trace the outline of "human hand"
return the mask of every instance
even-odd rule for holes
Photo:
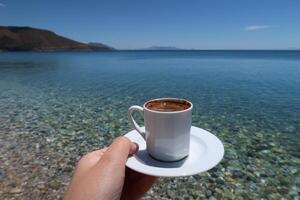
[[[65,200],[83,200],[92,199],[94,200],[99,199],[104,200],[127,199],[133,200],[141,198],[144,193],[148,191],[157,178],[157,177],[150,176],[139,173],[124,167],[128,157],[138,151],[138,146],[125,137],[119,137],[107,148],[105,148],[91,152],[81,158],[76,167],[73,177],[64,197]]]

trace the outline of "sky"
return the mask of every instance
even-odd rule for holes
[[[173,46],[186,49],[300,49],[300,0],[294,0],[169,0],[109,0],[105,1],[99,0],[67,0],[0,0],[0,25],[7,26],[29,26],[51,30],[61,35],[83,42],[101,42],[119,49],[137,49],[152,46]]]

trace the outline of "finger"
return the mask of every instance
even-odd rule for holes
[[[139,148],[138,144],[134,142],[133,143],[132,141],[133,145],[130,150],[129,154],[130,156],[136,153],[137,151],[138,153]]]
[[[152,176],[140,173],[133,170],[127,167],[126,168],[126,178],[128,181],[129,182],[134,183],[138,181],[143,179],[144,180],[148,180],[149,182],[153,182],[159,178],[159,177]]]
[[[107,150],[108,149],[106,146],[105,148],[97,150],[90,152],[82,157],[78,163],[76,167],[76,171],[85,172],[89,170],[96,164],[97,164]]]
[[[102,155],[103,157],[103,155],[107,150],[109,148],[105,147],[103,148],[99,150],[98,150],[91,152],[98,156],[100,156],[100,159]]]
[[[126,168],[126,172],[124,185],[121,199],[140,199],[146,191],[148,191],[154,183],[158,178],[158,177],[151,176],[139,173],[128,168]]]
[[[115,163],[116,161],[118,164],[125,165],[126,162],[128,157],[130,154],[134,154],[138,149],[138,145],[132,142],[127,138],[123,136],[116,139],[109,147],[106,151],[101,160]]]

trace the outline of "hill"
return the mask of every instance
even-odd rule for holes
[[[109,46],[102,43],[96,42],[90,42],[86,44],[88,44],[88,45],[102,48],[110,48],[112,50],[116,50],[114,48]]]
[[[0,51],[108,51],[113,49],[105,45],[95,45],[82,43],[59,35],[51,31],[47,30],[28,27],[4,26],[0,26]]]

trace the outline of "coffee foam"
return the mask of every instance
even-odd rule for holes
[[[188,102],[183,100],[169,99],[164,99],[160,100],[154,100],[149,102],[145,105],[146,107],[147,108],[151,110],[163,112],[169,112],[182,111],[187,109],[191,107],[191,104]]]

